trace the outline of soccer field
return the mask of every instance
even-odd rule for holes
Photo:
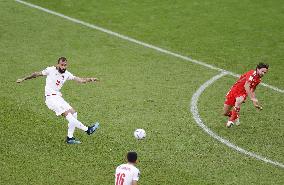
[[[0,102],[0,140],[0,184],[7,185],[23,184],[66,185],[74,184],[91,185],[103,185],[114,184],[114,173],[117,166],[125,162],[125,154],[131,150],[137,151],[139,160],[137,166],[142,173],[138,185],[178,185],[263,184],[280,185],[284,184],[284,148],[283,105],[284,85],[283,81],[284,61],[284,2],[280,0],[216,0],[212,1],[184,0],[177,1],[135,0],[112,1],[68,0],[53,1],[37,0],[27,0],[29,5],[12,0],[0,0],[0,75],[1,79]],[[53,112],[47,108],[44,102],[45,78],[39,78],[16,84],[16,79],[55,64],[59,56],[66,56],[69,62],[69,70],[75,75],[83,77],[96,77],[100,79],[99,83],[79,84],[69,80],[62,89],[63,97],[78,111],[78,119],[87,125],[99,120],[101,126],[95,135],[89,136],[77,129],[74,135],[82,141],[82,145],[66,145],[65,140],[67,132],[67,121],[62,117],[57,118]],[[236,76],[254,68],[258,62],[268,62],[271,68],[262,80],[267,86],[259,85],[256,92],[257,96],[264,109],[258,112],[249,100],[241,107],[241,126],[228,129],[224,125],[227,119],[221,115],[226,93],[236,80]],[[136,128],[146,129],[147,137],[143,140],[136,140],[132,134]],[[198,109],[197,116],[193,112],[194,100]],[[227,73],[215,80],[221,72]]]

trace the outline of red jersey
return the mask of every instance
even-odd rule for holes
[[[240,77],[235,84],[231,87],[230,92],[234,92],[234,94],[243,94],[247,95],[246,91],[244,86],[246,82],[249,82],[250,84],[250,89],[255,90],[257,85],[261,82],[261,77],[257,74],[255,70],[251,70],[246,73],[240,76]]]

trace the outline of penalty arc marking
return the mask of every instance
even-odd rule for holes
[[[209,135],[220,142],[233,149],[239,152],[261,161],[263,161],[279,167],[284,168],[284,164],[281,163],[276,161],[273,161],[267,158],[246,150],[235,145],[229,141],[221,137],[208,128],[204,123],[201,118],[199,114],[198,107],[198,102],[200,95],[204,92],[206,88],[213,84],[213,83],[227,74],[226,72],[223,72],[213,77],[209,80],[207,81],[201,86],[199,88],[194,94],[192,97],[191,101],[190,110],[192,114],[194,119],[198,125],[200,127]]]

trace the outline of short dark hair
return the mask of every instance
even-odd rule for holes
[[[255,67],[258,69],[264,68],[268,69],[269,68],[269,64],[261,63],[260,63]]]
[[[58,60],[58,65],[60,61],[65,62],[67,62],[67,58],[65,57],[60,57]]]
[[[128,162],[135,163],[137,160],[137,153],[133,151],[131,151],[127,153],[127,158]]]

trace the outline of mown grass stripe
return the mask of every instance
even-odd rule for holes
[[[145,47],[153,49],[162,53],[177,57],[178,58],[197,64],[208,68],[222,72],[225,72],[230,75],[235,77],[239,77],[240,75],[214,66],[197,60],[193,59],[189,57],[178,54],[165,49],[137,40],[129,37],[109,30],[80,20],[67,16],[63,14],[59,13],[53,11],[24,1],[20,0],[15,0],[16,2],[21,3],[28,6],[48,13],[54,15],[58,16],[78,24],[80,24],[93,29],[121,38],[121,39],[129,41]],[[269,88],[281,93],[284,93],[284,90],[281,89],[268,84],[262,83],[260,84],[262,85]]]

